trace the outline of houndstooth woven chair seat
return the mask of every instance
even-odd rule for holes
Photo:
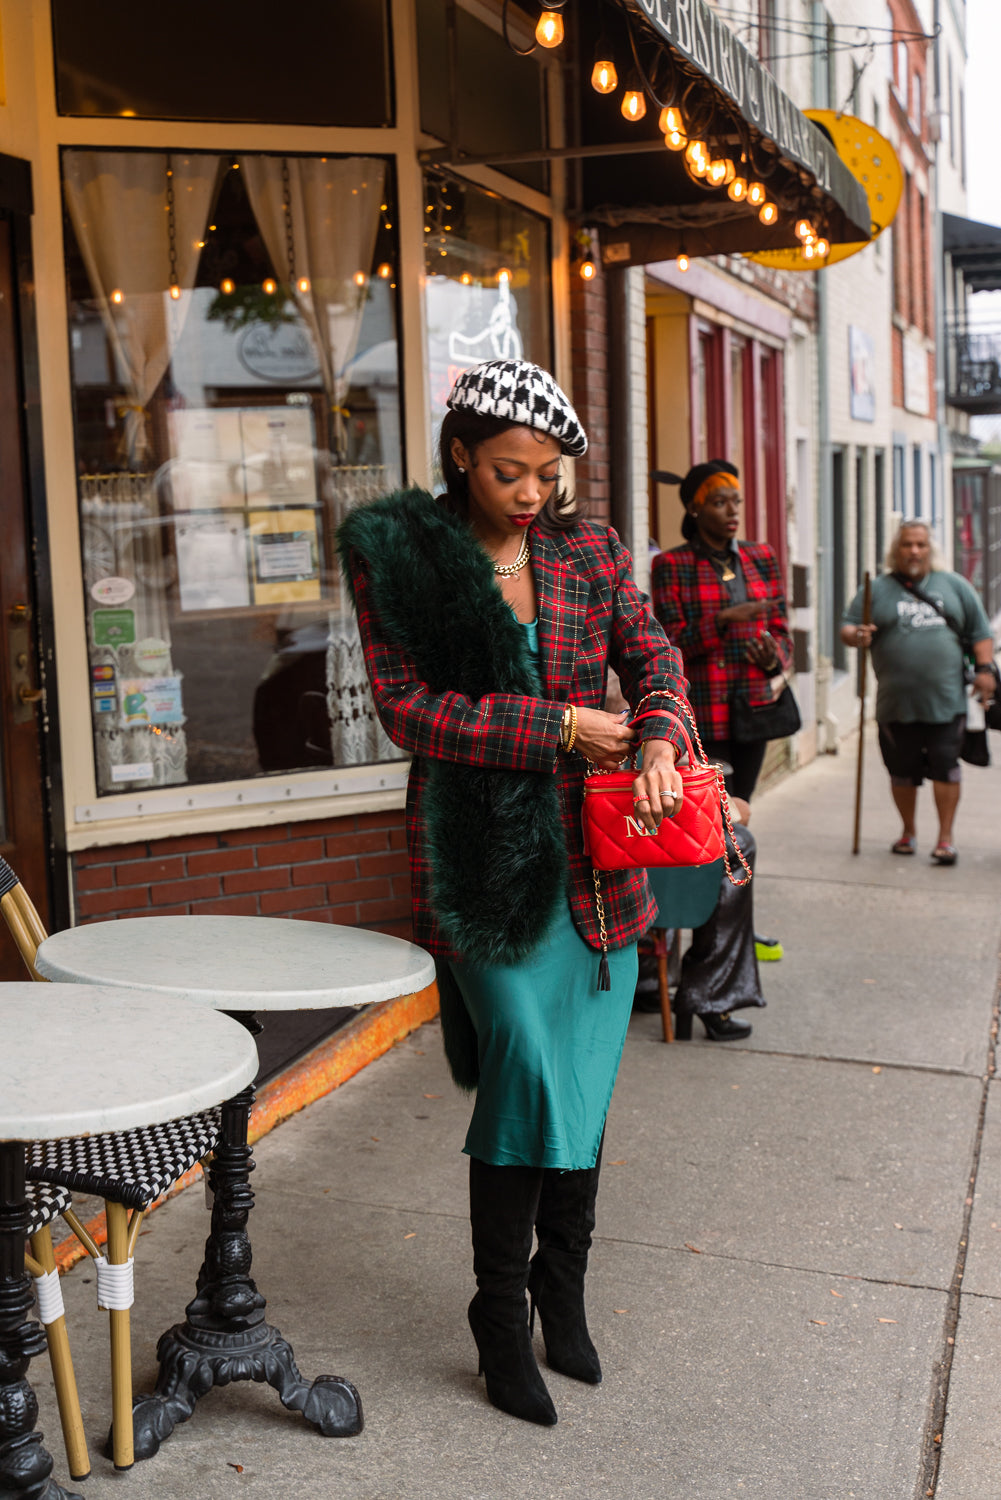
[[[88,1137],[76,1137],[33,1143],[28,1149],[26,1176],[32,1184],[51,1184],[117,1202],[130,1209],[145,1209],[216,1146],[221,1132],[221,1106],[159,1125]]]
[[[26,1237],[32,1237],[49,1224],[67,1208],[71,1206],[71,1193],[64,1187],[44,1183],[28,1182],[26,1191],[28,1218]]]

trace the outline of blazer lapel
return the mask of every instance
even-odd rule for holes
[[[572,545],[560,535],[552,536],[533,529],[531,536],[531,549],[537,596],[540,656],[545,691],[558,701],[569,694],[578,649],[584,632],[590,588],[567,561],[572,555]]]

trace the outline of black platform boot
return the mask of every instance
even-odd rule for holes
[[[584,1282],[595,1223],[595,1205],[603,1145],[602,1141],[594,1168],[564,1172],[545,1170],[536,1223],[538,1249],[530,1267],[528,1286],[532,1309],[532,1326],[537,1308],[540,1316],[548,1364],[560,1373],[594,1385],[602,1380],[600,1360],[588,1333],[584,1304]]]
[[[521,1419],[554,1426],[558,1415],[540,1374],[532,1348],[525,1295],[534,1227],[543,1177],[542,1169],[517,1166],[495,1166],[470,1157],[470,1213],[477,1292],[469,1306],[468,1317],[480,1358],[480,1372],[485,1375],[488,1398],[496,1407]]]

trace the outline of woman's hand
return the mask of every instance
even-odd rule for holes
[[[773,606],[773,601],[766,598],[747,600],[739,604],[728,606],[717,613],[716,620],[718,626],[726,626],[732,623],[741,623],[754,620],[768,614]]]
[[[683,785],[680,774],[675,766],[676,749],[672,743],[665,740],[651,739],[643,743],[643,769],[633,782],[633,799],[637,817],[650,832],[656,832],[665,817],[673,817],[681,806],[683,795]]]
[[[770,671],[778,665],[779,661],[777,648],[774,640],[770,633],[766,631],[748,643],[745,650],[745,657],[752,663],[764,671]]]
[[[615,770],[628,755],[636,740],[636,731],[624,722],[629,712],[611,713],[601,710],[577,707],[577,735],[574,747],[586,758],[603,770]]]

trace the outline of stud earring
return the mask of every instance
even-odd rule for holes
[[[460,465],[457,465],[458,473],[464,475],[466,471],[464,467]]]

